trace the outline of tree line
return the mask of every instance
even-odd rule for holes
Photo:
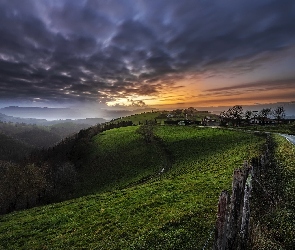
[[[221,125],[227,125],[229,124],[233,126],[240,126],[242,122],[242,121],[247,124],[253,123],[257,124],[258,123],[262,125],[265,125],[271,116],[277,123],[277,124],[281,123],[285,118],[286,114],[285,109],[283,106],[279,106],[273,109],[269,108],[264,108],[259,111],[253,111],[249,110],[243,111],[243,107],[239,105],[235,105],[227,110],[228,111],[223,111],[220,113],[220,117]]]
[[[0,214],[8,213],[17,210],[30,208],[36,206],[64,200],[75,197],[75,189],[79,181],[79,172],[85,163],[83,162],[91,147],[92,137],[107,130],[129,126],[133,126],[132,122],[121,121],[116,123],[107,123],[101,124],[82,130],[78,133],[63,140],[55,146],[40,150],[36,150],[32,152],[26,157],[20,160],[10,159],[12,160],[0,160]]]

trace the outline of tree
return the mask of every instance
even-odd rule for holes
[[[251,110],[247,110],[245,113],[245,118],[247,123],[250,124],[250,121],[253,116],[253,112]]]
[[[233,125],[234,126],[238,126],[240,125],[243,113],[243,109],[242,106],[238,105],[236,105],[234,106],[227,111],[229,118],[230,118]]]
[[[151,122],[147,122],[147,124],[143,125],[142,125],[135,131],[139,134],[142,135],[146,143],[151,143],[154,139],[155,138],[154,131],[154,124]]]
[[[28,164],[24,166],[18,165],[12,162],[8,162],[0,161],[0,213],[5,213],[20,209],[28,208],[36,205],[39,201],[40,196],[45,189],[47,184],[44,171],[43,169],[38,167],[33,164]]]
[[[226,112],[224,111],[220,113],[221,126],[222,125],[224,125],[230,122],[234,126],[239,126],[241,122],[243,114],[243,110],[242,106],[238,105],[236,105],[231,108],[229,108]]]
[[[183,111],[186,115],[190,117],[194,116],[194,115],[197,111],[195,108],[191,107],[188,108]]]
[[[278,106],[277,108],[273,110],[273,115],[277,121],[278,125],[279,124],[281,120],[285,118],[285,110],[283,106]]]
[[[228,113],[226,111],[222,111],[219,116],[220,120],[220,125],[222,126],[226,126],[230,119],[229,120]]]
[[[49,175],[51,185],[51,189],[48,189],[47,196],[46,198],[52,201],[59,200],[63,200],[71,197],[72,194],[76,186],[77,182],[77,176],[78,178],[77,172],[75,166],[71,163],[67,161],[62,163],[55,164],[54,169],[51,169],[50,177]]]
[[[181,116],[183,112],[183,110],[181,109],[177,109],[172,111],[176,118],[177,117],[181,117]]]
[[[257,111],[252,111],[254,123],[255,125],[258,118],[258,111],[256,110]]]
[[[259,115],[259,118],[263,125],[265,125],[267,119],[270,114],[271,116],[271,109],[269,108],[265,108],[260,111],[258,117]]]

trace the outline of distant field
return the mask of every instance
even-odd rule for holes
[[[146,112],[129,116],[124,117],[116,119],[112,122],[123,121],[131,121],[136,125],[140,124],[144,124],[147,121],[154,121],[158,123],[159,124],[164,124],[164,120],[168,120],[167,115],[170,113],[167,111],[163,112],[159,111],[155,111],[153,112]],[[218,117],[217,115],[209,113],[199,112],[201,113],[196,113],[192,116],[187,117],[188,119],[193,120],[201,121],[204,117],[209,116],[214,119],[217,119]],[[175,120],[186,119],[186,118],[183,114],[176,117],[168,118],[171,120]]]
[[[116,121],[131,121],[135,124],[138,125],[140,123],[145,123],[145,121],[150,121],[150,120],[154,121],[160,114],[160,112],[144,112],[144,113],[132,115],[120,118],[115,120]]]
[[[259,136],[249,133],[219,129],[172,126],[157,126],[155,132],[160,139],[152,144],[148,144],[135,132],[137,126],[106,131],[94,137],[89,152],[89,160],[85,162],[84,177],[84,187],[95,191],[95,179],[101,187],[108,186],[110,191],[87,196],[60,203],[5,215],[0,217],[0,249],[135,249],[202,249],[212,231],[215,221],[218,197],[222,190],[231,188],[232,171],[241,166],[244,161],[260,154],[260,150],[265,141],[264,137]],[[89,175],[89,184],[85,183]],[[87,167],[91,168],[87,173]]]

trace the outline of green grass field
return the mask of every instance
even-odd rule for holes
[[[117,119],[114,121],[116,124],[116,121],[131,121],[135,124],[138,125],[140,123],[142,124],[146,122],[147,121],[154,121],[156,117],[158,117],[159,116],[161,112],[145,112],[143,113],[137,114],[124,117],[120,118],[122,119]]]
[[[89,150],[89,156],[81,173],[84,177],[81,185],[87,192],[98,193],[59,203],[4,215],[0,217],[0,249],[183,249],[202,249],[210,234],[215,223],[218,199],[220,192],[225,189],[231,189],[232,174],[233,170],[242,166],[244,160],[248,160],[260,154],[260,150],[265,141],[264,137],[259,136],[249,133],[219,129],[173,126],[158,126],[155,132],[161,140],[147,145],[142,138],[135,132],[137,126],[106,131],[94,137]],[[145,176],[151,176],[139,183]],[[162,175],[158,173],[164,168]]]
[[[84,164],[80,172],[82,180],[81,186],[76,190],[82,195],[84,194],[95,193],[102,190],[111,190],[115,188],[121,188],[132,183],[140,180],[161,170],[166,163],[166,157],[163,153],[163,149],[156,143],[150,144],[146,144],[136,132],[137,126],[131,126],[122,128],[109,130],[99,134],[92,138],[87,155],[87,159],[84,160]]]

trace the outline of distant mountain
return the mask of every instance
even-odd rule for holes
[[[39,119],[53,120],[64,119],[79,119],[83,117],[82,112],[76,109],[64,108],[59,108],[37,107],[24,107],[14,106],[10,106],[8,107],[2,108],[0,109],[0,113],[11,116],[25,118],[33,117]]]
[[[25,118],[23,118],[11,116],[1,113],[0,114],[0,121],[3,122],[21,123],[31,124],[35,124],[46,125],[44,124],[48,122],[46,119]],[[0,110],[2,110],[1,108]]]
[[[102,109],[98,108],[96,109],[92,107],[88,108],[83,107],[79,108],[59,108],[37,107],[28,107],[10,106],[8,107],[0,108],[0,113],[10,116],[22,118],[32,118],[44,120],[44,119],[52,121],[53,120],[80,120],[89,119],[102,119],[104,120],[95,123],[101,123],[113,119],[126,116],[144,112],[149,112],[157,109],[147,108],[139,108],[131,110],[127,108],[125,109],[115,107],[107,109]]]
[[[106,120],[102,118],[96,118],[76,119],[68,119],[50,120],[50,121],[45,119],[27,118],[17,117],[1,113],[0,114],[0,121],[5,122],[20,123],[33,124],[45,126],[48,126],[61,123],[68,122],[74,123],[77,124],[85,124],[91,126],[95,125],[99,123],[103,123],[107,121]],[[3,109],[0,109],[0,111],[2,110],[3,112]]]

